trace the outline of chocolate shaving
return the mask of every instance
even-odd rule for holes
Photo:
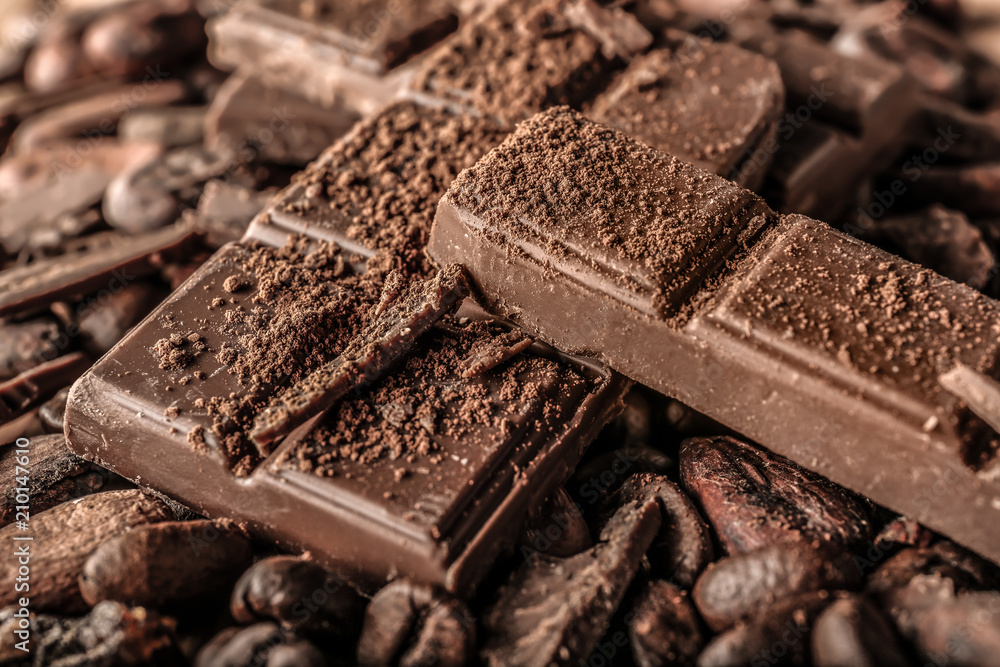
[[[362,332],[351,341],[340,356],[315,371],[282,395],[258,416],[251,432],[251,439],[263,456],[269,454],[273,443],[286,435],[310,418],[330,407],[349,392],[376,379],[411,346],[413,342],[468,295],[469,290],[463,267],[453,263],[432,278],[412,285],[403,295],[368,324]]]

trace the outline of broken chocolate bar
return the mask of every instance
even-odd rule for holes
[[[213,518],[233,518],[257,535],[291,549],[308,550],[325,565],[374,584],[399,574],[461,592],[477,582],[506,544],[513,545],[526,514],[562,483],[599,429],[619,409],[626,381],[595,363],[575,360],[539,345],[468,378],[462,376],[467,360],[509,328],[467,310],[445,319],[395,354],[399,361],[372,381],[323,404],[327,411],[303,423],[263,456],[247,438],[255,421],[276,398],[337,358],[350,355],[359,334],[378,346],[381,327],[365,330],[366,323],[391,324],[416,303],[401,291],[397,308],[388,300],[400,287],[374,271],[355,274],[340,247],[313,237],[294,236],[280,249],[252,240],[227,245],[74,385],[67,407],[66,432],[70,447],[81,455]],[[428,297],[444,287],[432,278],[423,285]],[[414,327],[428,312],[414,308]],[[287,415],[299,424],[306,415]]]
[[[774,63],[759,55],[730,44],[714,44],[684,33],[670,33],[668,45],[636,59],[611,88],[596,99],[588,116],[601,123],[615,128],[657,149],[754,189],[758,187],[767,171],[773,153],[763,148],[769,142],[776,145],[777,124],[784,110],[784,89],[780,73]],[[744,163],[759,150],[763,159],[751,165]]]
[[[960,365],[976,376],[995,378],[1000,357],[1000,303],[802,216],[777,216],[751,193],[561,108],[537,115],[456,181],[440,203],[428,251],[437,262],[463,261],[485,305],[537,337],[570,352],[591,354],[619,371],[680,400],[793,460],[1000,561],[1000,534],[981,529],[1000,518],[997,434],[989,427],[997,401],[965,394],[941,378]]]

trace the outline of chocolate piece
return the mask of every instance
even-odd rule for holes
[[[101,490],[108,478],[108,472],[82,460],[70,452],[62,434],[55,434],[30,438],[29,450],[30,472],[27,485],[18,482],[19,477],[23,483],[23,466],[19,466],[16,451],[22,447],[9,446],[0,450],[0,481],[6,490],[0,500],[0,527],[13,523],[18,513],[17,506],[26,504],[17,500],[18,488],[26,488],[30,501],[30,514],[38,514],[65,501]]]
[[[912,664],[897,638],[890,623],[872,602],[861,596],[852,596],[836,600],[817,619],[811,638],[813,660],[816,667],[840,667],[847,665],[862,667],[903,667]]]
[[[365,613],[364,627],[358,644],[357,655],[358,664],[366,666],[399,665],[403,667],[432,664],[441,667],[461,667],[472,662],[475,639],[475,622],[465,605],[459,600],[429,586],[417,585],[407,580],[399,580],[391,583],[374,596]]]
[[[390,0],[368,0],[361,2],[282,0],[253,0],[243,3],[209,23],[210,59],[224,69],[250,66],[266,85],[290,89],[324,106],[345,103],[361,114],[371,113],[396,96],[408,74],[401,65],[453,32],[459,24],[453,2],[442,0],[415,3]]]
[[[120,289],[136,278],[148,275],[156,270],[157,263],[168,257],[183,253],[194,242],[194,232],[182,224],[128,238],[109,233],[88,237],[78,250],[59,257],[0,272],[0,315],[22,312],[59,300],[87,294],[103,289]]]
[[[937,380],[959,363],[990,378],[997,367],[1000,306],[984,296],[798,215],[777,219],[752,194],[583,119],[567,109],[556,109],[535,117],[455,182],[440,203],[428,250],[437,262],[462,261],[486,306],[561,350],[588,351],[625,374],[676,398],[779,453],[1000,561],[1000,538],[980,529],[1000,513],[1000,488],[994,476],[996,436]]]
[[[353,639],[359,630],[364,600],[344,581],[315,563],[295,556],[273,556],[259,561],[245,571],[232,589],[231,612],[236,622],[247,623],[265,619],[277,621],[286,629],[316,633],[321,636]]]
[[[751,167],[744,162],[767,142],[774,142],[778,123],[784,109],[784,89],[780,73],[774,63],[763,57],[730,44],[715,44],[684,34],[670,33],[666,46],[634,60],[614,85],[595,100],[588,116],[601,123],[615,128],[655,148],[753,189],[758,187],[767,171],[772,153],[761,151],[765,159]]]
[[[378,274],[353,274],[337,246],[301,238],[281,250],[251,242],[226,246],[74,386],[67,409],[67,434],[73,449],[129,478],[137,479],[212,518],[233,517],[259,537],[313,553],[319,563],[375,583],[394,572],[463,592],[485,573],[496,556],[513,544],[525,515],[566,479],[585,446],[618,407],[625,382],[595,366],[535,348],[475,378],[461,378],[460,363],[474,347],[509,329],[488,321],[450,321],[426,333],[393,371],[293,433],[265,460],[245,438],[254,419],[281,387],[291,386],[342,353],[367,320],[380,295]],[[201,352],[170,359],[165,370],[155,350],[174,336],[181,351]],[[160,454],[156,459],[137,454],[153,445]],[[293,520],[281,507],[296,506]]]
[[[908,188],[905,193],[907,200],[918,205],[938,203],[960,210],[971,216],[992,216],[1000,213],[1000,161],[995,160],[991,162],[961,166],[937,165],[929,166],[925,163],[918,162],[916,166],[905,167],[901,174],[889,174],[894,178],[898,177],[906,183],[918,183],[914,187]],[[914,170],[926,167],[921,173]]]
[[[693,667],[705,641],[697,614],[686,593],[668,582],[660,580],[652,582],[643,592],[632,613],[629,635],[633,656],[640,667]]]
[[[140,606],[179,611],[188,611],[192,604],[206,605],[226,599],[239,573],[252,562],[251,545],[247,539],[234,530],[203,520],[186,522],[167,522],[138,526],[123,534],[114,536],[94,550],[81,571],[79,584],[82,597],[93,606],[104,600],[115,600]]]
[[[394,104],[361,123],[320,157],[254,221],[248,235],[280,246],[289,232],[297,232],[337,242],[343,249],[369,257],[380,249],[392,254],[404,269],[426,272],[428,266],[423,252],[437,203],[455,176],[474,163],[507,135],[494,123],[466,114],[423,106],[409,101]]]
[[[321,106],[296,93],[265,85],[253,74],[241,70],[230,77],[220,88],[212,103],[205,124],[206,146],[211,150],[240,154],[253,154],[256,159],[283,164],[304,165],[316,158],[322,151],[348,131],[360,118],[359,113],[342,99],[332,106]]]
[[[59,391],[39,408],[39,417],[49,432],[62,434],[64,430],[64,423],[65,409],[69,391],[69,385]]]
[[[873,533],[870,519],[871,507],[867,502],[824,478],[786,459],[731,437],[690,439],[682,443],[680,454],[681,481],[699,504],[724,547],[731,554],[744,554],[781,542],[814,543],[818,541],[837,548],[850,549],[867,543]]]
[[[561,104],[578,106],[595,94],[612,65],[612,61],[602,53],[602,43],[585,30],[574,28],[566,12],[574,3],[550,0],[537,7],[521,1],[502,3],[491,11],[465,24],[452,36],[426,56],[414,81],[414,88],[419,92],[457,104],[470,106],[486,116],[511,125],[551,106]]]
[[[468,286],[461,266],[456,264],[446,267],[433,278],[414,285],[387,308],[379,303],[380,310],[368,324],[345,348],[337,358],[316,370],[278,397],[256,418],[250,436],[264,457],[269,454],[275,441],[285,436],[312,417],[326,410],[349,393],[376,381],[413,346],[414,342],[468,295]]]
[[[777,603],[811,591],[824,590],[857,589],[861,582],[861,575],[849,553],[818,541],[811,544],[788,542],[774,544],[756,550],[722,559],[709,565],[693,589],[692,597],[703,619],[715,631],[722,631],[742,620],[767,615],[770,608]]]
[[[656,497],[648,493],[643,498],[626,501],[606,523],[595,546],[575,556],[564,559],[542,556],[521,566],[500,590],[498,598],[485,613],[482,621],[487,637],[481,655],[486,665],[493,667],[501,665],[537,666],[574,664],[585,659],[603,634],[637,570],[643,554],[652,542],[662,522]]]
[[[5,423],[13,420],[49,398],[61,388],[72,382],[90,367],[91,361],[83,353],[76,352],[40,364],[0,384],[0,423]]]
[[[216,180],[212,180],[206,183],[199,201],[193,224],[205,237],[206,244],[217,248],[229,242],[236,241],[243,237],[251,221],[274,197],[275,193],[273,189],[259,191],[237,184]]]
[[[166,505],[135,490],[123,491],[108,491],[88,496],[76,502],[67,502],[31,517],[30,526],[32,565],[46,575],[32,581],[30,598],[33,610],[42,611],[52,609],[66,614],[85,610],[87,606],[80,594],[78,579],[90,554],[103,543],[136,526],[173,519]],[[0,595],[0,606],[13,605],[20,596],[15,590],[16,568],[5,568],[0,574],[0,582],[5,586]],[[26,535],[15,523],[0,529],[0,536],[9,544],[14,544],[13,537]]]
[[[139,109],[132,112],[120,121],[117,130],[117,134],[120,140],[126,142],[148,142],[170,148],[194,144],[202,141],[205,133],[206,107],[170,107],[155,109]]]

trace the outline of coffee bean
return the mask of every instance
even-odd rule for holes
[[[64,421],[65,413],[70,387],[66,387],[58,392],[50,399],[41,405],[39,409],[39,416],[45,428],[53,433],[62,434],[64,430]]]
[[[91,494],[103,488],[110,475],[106,470],[81,459],[69,451],[62,433],[30,438],[30,473],[27,486],[31,513],[37,514],[71,499]],[[16,481],[20,477],[15,446],[0,449],[0,520],[0,526],[6,526],[16,520],[17,507],[26,503],[17,501],[17,489],[25,487]]]
[[[769,610],[767,614],[751,619],[713,638],[700,655],[697,663],[698,667],[744,667],[748,665],[790,666],[806,664],[809,656],[810,634],[816,619],[822,611],[833,599],[831,594],[825,591],[808,593],[785,601]]]
[[[297,667],[325,667],[328,663],[318,649],[307,641],[283,630],[274,623],[264,622],[244,628],[229,628],[221,632],[200,650],[194,661],[194,667],[289,667],[293,665]]]
[[[107,541],[94,551],[87,561],[80,577],[80,589],[85,600],[92,605],[104,600],[116,600],[166,610],[179,610],[196,600],[204,604],[225,599],[238,574],[253,562],[250,542],[240,534],[210,521],[201,520],[186,522],[170,522],[141,526]]]
[[[704,640],[697,614],[686,592],[666,581],[659,580],[650,583],[637,602],[631,615],[632,619],[628,629],[633,656],[640,667],[664,667],[668,666],[687,667],[695,665],[698,654],[704,644]]]
[[[402,667],[415,667],[419,665],[437,665],[441,667],[461,666],[471,661],[475,644],[475,623],[464,603],[437,589],[405,580],[396,580],[380,590],[374,597],[368,607],[357,651],[358,664],[369,666],[398,665]]]
[[[720,632],[741,620],[766,613],[770,607],[787,599],[807,592],[821,590],[852,589],[861,586],[861,576],[850,555],[844,552],[796,542],[771,545],[754,551],[725,558],[709,565],[694,587],[693,600],[709,627]]]
[[[318,633],[325,636],[356,637],[365,601],[344,581],[317,564],[294,556],[273,556],[257,562],[244,572],[233,589],[230,606],[233,617],[240,623],[249,623],[261,620],[274,620],[287,629]]]
[[[545,554],[555,557],[569,557],[592,546],[593,540],[588,526],[580,510],[561,486],[527,522],[519,542],[521,554]]]
[[[816,667],[906,667],[910,662],[896,635],[896,631],[877,606],[863,596],[853,595],[837,600],[824,610],[817,620],[812,635],[812,655]]]
[[[663,520],[659,533],[647,553],[654,576],[666,579],[683,588],[690,588],[707,564],[715,558],[709,529],[691,500],[680,488],[664,476],[647,473],[640,473],[629,478],[621,488],[620,495],[624,498],[637,499],[645,495],[651,495],[657,499],[663,513]]]
[[[88,606],[81,595],[78,583],[79,577],[90,554],[102,544],[137,526],[170,520],[172,516],[164,503],[136,490],[98,492],[75,502],[67,502],[31,517],[30,523],[33,540],[31,544],[31,571],[33,575],[30,600],[34,610],[70,613],[86,610]],[[19,596],[14,587],[17,568],[0,569],[0,606],[12,604]],[[0,529],[0,540],[7,544],[14,544],[11,538],[22,533],[13,524]]]
[[[787,541],[820,542],[851,547],[866,544],[871,537],[870,504],[860,497],[785,458],[731,437],[692,438],[682,443],[680,454],[682,484],[700,506],[723,546],[732,554],[749,552],[767,545]]]

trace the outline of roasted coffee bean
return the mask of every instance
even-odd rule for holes
[[[315,563],[298,557],[281,555],[267,558],[257,562],[244,572],[233,589],[230,608],[233,616],[239,623],[249,623],[261,620],[273,620],[290,630],[302,630],[328,636],[355,637],[359,628],[365,601],[346,582]]]
[[[693,599],[704,620],[714,630],[721,631],[741,620],[766,613],[769,608],[785,600],[811,591],[824,590],[851,589],[861,586],[861,576],[850,555],[844,552],[798,542],[773,544],[754,551],[725,558],[709,565],[693,589]]]
[[[878,598],[894,590],[906,586],[916,575],[939,575],[952,581],[955,591],[978,590],[998,587],[1000,580],[997,566],[987,562],[976,555],[947,540],[943,540],[929,547],[904,549],[881,564],[871,573],[866,582],[866,589]],[[861,558],[856,559],[863,574],[869,573],[874,564]]]
[[[173,619],[163,618],[154,612],[141,608],[132,608],[116,602],[102,602],[82,618],[71,619],[37,616],[32,621],[35,631],[31,636],[30,651],[26,662],[18,663],[38,667],[181,667],[187,663],[177,645]]]
[[[664,667],[668,666],[687,667],[695,665],[697,657],[705,642],[697,614],[686,592],[668,582],[660,580],[650,583],[643,592],[631,614],[631,622],[629,626],[629,635],[633,657],[640,667]]]
[[[731,437],[692,438],[682,443],[680,452],[681,482],[699,505],[729,554],[745,553],[775,543],[793,541],[829,543],[830,547],[841,546],[851,547],[865,544],[871,537],[870,505],[866,500],[785,458]]]
[[[906,667],[910,662],[891,623],[884,617],[880,609],[861,595],[851,595],[834,602],[824,610],[817,620],[812,635],[812,654],[815,667]]]
[[[70,387],[66,387],[58,392],[50,399],[40,406],[39,411],[39,416],[46,429],[54,433],[62,434],[64,430],[64,420],[67,401],[69,393]]]
[[[572,557],[563,559],[540,556],[522,564],[501,588],[495,601],[485,612],[482,621],[488,637],[480,655],[488,666],[513,665],[532,667],[575,664],[587,658],[606,631],[619,604],[639,568],[644,555],[660,529],[662,518],[659,502],[654,492],[648,492],[639,499],[626,499],[604,526],[594,547]]]
[[[365,614],[365,620],[357,651],[358,663],[368,666],[399,665],[403,667],[415,667],[419,665],[434,665],[445,667],[466,665],[472,659],[475,642],[475,623],[464,603],[439,590],[407,580],[396,580],[380,590],[371,601]]]
[[[115,600],[165,610],[182,610],[195,601],[206,603],[225,599],[237,577],[252,561],[251,545],[245,537],[235,531],[206,520],[185,522],[169,522],[140,526],[107,541],[95,550],[86,562],[79,580],[80,590],[87,603],[96,604],[103,600]]]
[[[874,548],[884,552],[899,547],[908,547],[925,548],[929,546],[934,536],[932,532],[914,520],[900,516],[886,524],[876,536],[874,542]]]
[[[0,380],[9,379],[46,361],[54,358],[60,354],[56,341],[59,335],[59,323],[50,317],[38,317],[24,322],[0,324]]]
[[[0,448],[0,522],[0,526],[5,526],[17,520],[17,506],[27,504],[18,500],[18,489],[27,488],[30,501],[30,512],[37,514],[71,499],[87,495],[100,490],[106,483],[110,475],[107,471],[72,454],[67,447],[65,438],[61,433],[30,438],[30,463],[27,487],[17,481],[23,474],[18,472],[18,457],[15,447]]]
[[[826,590],[806,594],[786,601],[770,609],[768,613],[742,623],[712,639],[701,653],[697,663],[698,667],[742,667],[761,664],[778,666],[806,664],[809,656],[810,634],[816,619],[833,598]]]
[[[64,614],[82,611],[88,607],[80,592],[78,581],[89,555],[103,543],[137,526],[171,520],[172,516],[164,503],[136,490],[98,492],[75,502],[67,502],[31,517],[31,571],[38,574],[32,580],[30,601],[35,611],[56,611]],[[0,569],[0,606],[13,603],[19,596],[15,591],[16,568]],[[12,537],[21,534],[15,523],[0,529],[0,538],[4,543],[13,544]]]
[[[1000,667],[1000,591],[985,591],[961,594],[946,600],[939,599],[921,615],[914,630],[914,641],[924,658],[930,664],[944,664],[957,667]]]
[[[200,650],[194,662],[194,667],[325,667],[328,663],[317,648],[307,641],[296,637],[273,623],[263,622],[244,628],[228,628],[220,633]]]
[[[579,508],[561,486],[527,522],[519,541],[520,552],[526,557],[532,557],[538,554],[544,554],[555,557],[566,557],[574,555],[592,546],[593,540],[588,526]]]
[[[693,586],[698,576],[714,558],[714,550],[709,529],[691,499],[676,485],[663,476],[649,473],[640,473],[629,478],[619,491],[623,498],[638,499],[645,495],[653,495],[658,501],[664,516],[660,531],[647,553],[654,576],[663,578],[687,590]]]

